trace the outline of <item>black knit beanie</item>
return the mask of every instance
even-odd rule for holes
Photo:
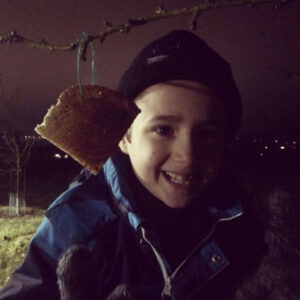
[[[212,88],[220,97],[224,101],[226,112],[226,133],[227,137],[233,136],[236,132],[241,120],[241,99],[233,78],[230,65],[217,53],[213,50],[200,38],[191,32],[182,30],[178,31],[173,31],[166,35],[153,41],[141,50],[120,80],[117,90],[127,98],[133,99],[146,88],[155,84],[171,80],[192,80],[206,85]]]

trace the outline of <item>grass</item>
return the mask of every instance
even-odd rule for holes
[[[12,272],[23,260],[29,243],[33,235],[40,223],[44,215],[44,211],[40,209],[36,208],[27,208],[26,215],[17,217],[8,217],[8,207],[0,206],[0,271],[0,290],[9,278]]]

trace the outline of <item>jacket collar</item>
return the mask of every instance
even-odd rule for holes
[[[103,168],[104,177],[106,182],[110,187],[114,204],[123,218],[136,230],[145,220],[137,214],[134,208],[135,206],[135,200],[133,191],[130,188],[128,181],[128,168],[130,168],[130,162],[126,155],[119,152],[116,155],[108,159]],[[235,219],[243,214],[243,209],[239,198],[243,196],[242,195],[236,183],[230,178],[229,179],[224,175],[220,175],[213,186],[207,191],[207,197],[212,200],[208,204],[208,213],[217,221]],[[214,191],[220,191],[217,193]]]

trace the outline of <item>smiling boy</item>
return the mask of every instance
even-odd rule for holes
[[[98,176],[84,172],[75,184],[52,204],[31,243],[24,262],[0,294],[0,299],[52,299],[73,299],[229,299],[247,275],[256,265],[259,256],[260,230],[248,211],[240,188],[223,167],[223,153],[227,143],[235,134],[241,118],[241,100],[232,77],[230,66],[200,38],[187,31],[173,31],[149,44],[141,51],[121,78],[118,91],[136,103],[141,111],[119,144],[119,149],[106,163]],[[57,285],[57,279],[59,283],[60,294]]]
[[[184,208],[197,197],[206,186],[212,182],[216,175],[220,166],[224,141],[225,119],[223,103],[217,99],[217,95],[208,87],[196,82],[184,80],[176,80],[152,85],[136,98],[135,103],[142,110],[120,143],[121,150],[129,156],[135,175],[145,188],[158,199],[171,208]]]

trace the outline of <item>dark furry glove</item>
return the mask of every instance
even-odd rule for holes
[[[129,299],[133,300],[134,299],[129,290],[126,284],[121,284],[117,286],[107,298],[106,300],[124,300]]]
[[[63,253],[58,263],[57,271],[58,285],[61,297],[61,300],[90,300],[95,299],[96,291],[96,277],[94,264],[93,259],[89,251],[85,247],[78,245],[73,245]]]
[[[292,194],[283,188],[276,188],[268,194],[265,199],[259,199],[268,203],[267,210],[264,214],[265,222],[265,241],[268,247],[268,251],[264,256],[260,265],[256,272],[252,277],[245,281],[243,285],[238,290],[233,300],[243,300],[247,299],[264,300],[294,300],[299,299],[300,291],[300,281],[299,272],[300,266],[299,227],[299,208],[300,194]]]

